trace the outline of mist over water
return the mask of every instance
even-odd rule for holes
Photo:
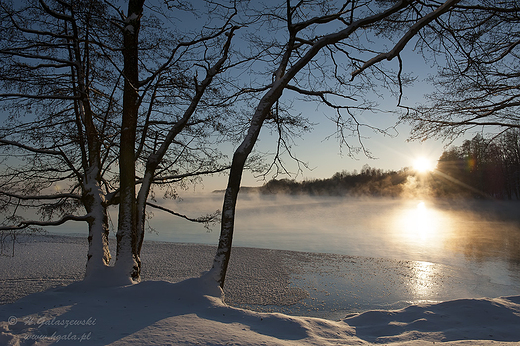
[[[243,305],[243,307],[264,311],[277,311],[331,318],[340,318],[350,312],[379,308],[397,308],[424,301],[440,301],[462,298],[494,297],[520,294],[520,219],[518,202],[498,201],[326,197],[242,194],[237,205],[234,246],[300,251],[308,254],[290,256],[291,260],[302,271],[292,276],[293,285],[307,290],[310,298],[289,307],[257,306]],[[157,214],[150,222],[160,234],[148,234],[148,239],[169,241],[217,244],[219,232],[218,225],[209,232],[199,225],[178,224],[172,219],[166,220]],[[212,212],[222,207],[222,194],[207,194],[187,198],[170,204],[176,211],[192,216]]]
[[[398,308],[413,303],[463,298],[494,297],[520,294],[520,217],[518,201],[405,199],[264,195],[246,193],[240,195],[237,207],[233,246],[299,251],[284,258],[296,270],[291,273],[291,285],[309,291],[309,298],[289,306],[265,306],[237,303],[238,306],[264,311],[276,311],[330,318],[340,318],[351,312],[381,308]],[[155,231],[147,232],[145,240],[217,245],[220,225],[213,225],[209,230],[200,225],[151,209],[152,213],[149,223]],[[222,206],[223,197],[222,193],[209,193],[189,196],[162,204],[175,211],[193,218],[214,212]]]
[[[469,260],[479,262],[490,260],[504,261],[514,265],[520,263],[520,216],[518,212],[519,203],[504,201],[483,201],[370,198],[324,197],[242,194],[237,205],[234,245],[239,246],[361,256],[423,261],[447,264],[461,264]],[[210,232],[200,225],[156,212],[149,224],[158,232],[146,234],[148,240],[216,244],[218,240],[219,225],[212,226]],[[223,195],[215,194],[195,195],[167,204],[176,211],[193,217],[213,212],[221,207]]]

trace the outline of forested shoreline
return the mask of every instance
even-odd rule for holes
[[[336,173],[331,178],[299,181],[292,179],[273,179],[259,187],[242,187],[241,192],[253,192],[265,194],[356,196],[407,197],[419,196],[480,198],[489,199],[520,199],[520,131],[513,130],[491,139],[486,139],[478,134],[471,139],[464,141],[461,146],[453,146],[445,150],[439,158],[435,169],[431,171],[420,173],[409,167],[403,168],[397,171],[377,169],[365,164],[360,172],[355,171],[344,171]]]

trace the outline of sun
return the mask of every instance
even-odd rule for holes
[[[432,161],[425,157],[420,157],[414,160],[413,166],[414,170],[420,173],[424,173],[428,172],[433,171],[435,165]]]

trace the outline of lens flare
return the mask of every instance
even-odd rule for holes
[[[432,161],[425,157],[420,157],[414,160],[413,167],[417,172],[422,173],[428,172],[433,170],[434,168],[434,164]]]

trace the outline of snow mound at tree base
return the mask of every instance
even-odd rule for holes
[[[206,275],[176,283],[161,281],[145,281],[134,285],[115,287],[101,287],[85,282],[77,282],[66,287],[52,289],[25,297],[12,304],[0,306],[0,345],[250,345],[362,345],[374,343],[393,343],[401,345],[430,345],[434,342],[443,341],[459,345],[496,345],[520,342],[520,297],[457,300],[437,304],[419,305],[393,311],[371,311],[349,317],[340,322],[308,317],[297,317],[274,313],[261,313],[227,306],[222,300],[222,291]]]

